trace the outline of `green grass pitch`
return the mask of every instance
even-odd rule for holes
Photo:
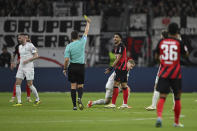
[[[163,119],[163,126],[161,129],[155,128],[156,115],[156,111],[146,111],[144,107],[150,105],[152,98],[152,93],[131,93],[128,104],[134,108],[130,109],[126,109],[122,110],[116,109],[105,109],[103,105],[98,106],[94,106],[91,108],[86,108],[82,111],[79,110],[75,111],[72,110],[72,105],[70,95],[70,93],[39,93],[42,102],[40,106],[36,107],[32,106],[34,104],[25,102],[25,93],[23,92],[23,107],[13,107],[11,102],[10,104],[8,101],[11,97],[11,93],[0,93],[0,131],[130,131],[180,131],[184,130],[191,131],[197,131],[197,102],[194,100],[197,100],[197,93],[182,93],[182,102],[181,123],[183,123],[185,127],[183,128],[176,128],[172,126],[173,124],[172,98],[170,94],[164,106]],[[85,106],[89,100],[96,100],[104,97],[105,93],[84,93],[83,100]],[[117,106],[121,105],[122,101],[122,94],[119,94],[117,101]]]

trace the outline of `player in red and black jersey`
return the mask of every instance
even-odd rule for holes
[[[112,104],[111,104],[105,107],[113,108],[117,107],[115,105],[116,101],[119,91],[118,87],[120,87],[120,83],[123,90],[123,96],[124,104],[120,107],[122,108],[126,108],[128,107],[127,102],[128,94],[127,87],[127,72],[128,74],[127,65],[127,54],[125,45],[122,42],[122,38],[121,34],[117,33],[115,33],[113,38],[115,46],[114,51],[116,58],[112,66],[106,69],[105,73],[107,74],[108,73],[115,68],[116,78],[115,76],[114,82],[114,86],[112,100]]]
[[[15,66],[14,60],[17,55],[16,69],[17,68],[18,68],[20,60],[19,47],[20,44],[17,44],[15,47],[15,52],[14,50],[11,64],[11,69],[13,70]],[[31,91],[29,87],[28,86],[27,84],[26,86],[27,98],[27,102],[32,102],[31,98],[30,97]],[[12,97],[9,102],[14,102],[16,97],[16,84],[14,84],[13,93]],[[30,37],[29,39],[29,35],[28,38],[27,42],[31,42]]]
[[[180,59],[181,55],[187,55],[187,52],[183,44],[180,40],[177,39],[178,33],[178,25],[175,23],[171,23],[168,27],[168,38],[162,39],[159,42],[157,46],[157,52],[160,60],[160,64],[159,79],[157,89],[160,93],[160,99],[157,105],[157,114],[158,118],[156,123],[156,127],[161,127],[162,125],[162,119],[161,121],[162,116],[163,106],[168,93],[170,92],[170,88],[171,88],[174,94],[175,103],[174,110],[175,117],[174,124],[175,127],[183,127],[183,125],[179,123],[179,121],[181,109],[180,96],[181,98],[181,77],[182,79],[181,72]]]

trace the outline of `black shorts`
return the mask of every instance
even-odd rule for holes
[[[161,93],[168,94],[171,90],[169,89],[173,89],[172,90],[175,95],[179,93],[180,92],[182,87],[181,84],[181,80],[183,79],[175,79],[161,78],[160,76],[156,90],[160,92]]]
[[[85,72],[85,65],[83,64],[70,63],[69,67],[68,68],[68,79],[71,83],[84,84]]]
[[[116,75],[114,80],[119,82],[124,83],[128,81],[127,79],[127,75],[128,71],[126,70],[120,70],[116,69],[115,71]]]

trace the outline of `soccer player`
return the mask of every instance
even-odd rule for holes
[[[65,58],[63,74],[64,72],[65,76],[68,69],[68,79],[71,83],[71,96],[73,104],[73,110],[77,110],[76,101],[76,88],[78,92],[78,106],[80,110],[83,110],[84,107],[82,103],[82,98],[84,82],[85,68],[85,47],[87,39],[88,31],[89,33],[89,28],[91,21],[88,17],[85,17],[85,18],[87,22],[85,29],[85,31],[82,37],[80,39],[77,31],[73,31],[71,32],[71,36],[72,42],[70,43],[66,46],[64,58]],[[69,67],[68,68],[69,61],[70,63]]]
[[[157,88],[158,80],[159,79],[158,74],[160,70],[160,65],[155,79],[155,81],[154,90],[152,100],[152,104],[144,109],[147,109],[145,110],[151,111],[156,110],[156,105],[160,94],[159,93],[156,89]],[[165,31],[162,31],[161,35],[161,39],[164,39],[168,37],[168,32],[164,30]]]
[[[175,23],[170,23],[168,27],[168,38],[162,39],[159,42],[156,49],[160,59],[160,68],[158,76],[159,76],[158,85],[156,89],[160,92],[160,97],[159,101],[157,105],[157,116],[156,127],[161,127],[162,125],[162,117],[163,107],[167,96],[170,91],[170,87],[171,88],[174,94],[175,103],[174,110],[174,126],[177,127],[183,127],[183,126],[179,121],[181,110],[181,101],[180,103],[181,95],[181,82],[182,74],[181,76],[180,56],[183,55],[187,55],[187,53],[183,45],[180,40],[177,39],[178,31],[179,29],[177,24]]]
[[[11,70],[13,70],[15,65],[14,62],[15,57],[17,56],[17,64],[16,62],[17,67],[15,68],[18,68],[20,61],[19,47],[20,43],[18,43],[15,47],[15,52],[14,50],[11,64]],[[32,102],[31,98],[30,97],[31,91],[29,87],[28,88],[28,83],[26,86],[27,98],[27,102]],[[16,84],[14,84],[13,93],[12,98],[8,101],[10,102],[14,102],[15,101],[16,93]],[[28,37],[30,36],[26,36],[29,38],[27,38],[27,42],[31,42],[30,38]]]
[[[13,106],[22,106],[21,95],[21,85],[22,81],[26,76],[27,83],[29,87],[34,95],[36,99],[34,103],[34,105],[36,105],[40,104],[40,101],[39,96],[36,89],[33,84],[34,76],[34,66],[33,61],[38,58],[38,55],[37,50],[33,44],[29,42],[27,42],[28,39],[27,34],[21,34],[18,36],[18,40],[20,44],[19,46],[20,62],[16,76],[16,91],[17,103]]]
[[[115,46],[114,51],[116,58],[112,66],[106,69],[105,74],[106,74],[113,70],[114,67],[116,75],[114,81],[113,93],[112,98],[112,104],[106,106],[104,107],[110,108],[114,108],[117,106],[115,105],[117,97],[119,93],[119,89],[120,85],[121,85],[123,92],[123,96],[124,104],[120,107],[124,107],[126,108],[128,107],[127,103],[128,95],[127,86],[128,88],[127,81],[127,75],[128,71],[127,66],[127,59],[126,48],[124,44],[122,42],[122,38],[121,34],[117,33],[115,33],[113,38]]]
[[[158,74],[160,70],[160,65],[159,67],[155,81],[154,90],[153,96],[152,99],[152,104],[144,109],[147,109],[145,110],[151,111],[156,110],[156,106],[160,93],[156,90],[159,78]],[[168,37],[168,33],[165,29],[164,31],[162,31],[161,35],[161,39],[169,38]],[[180,34],[177,34],[176,38],[180,40],[181,41],[182,40]],[[173,102],[175,104],[174,98],[174,94],[172,94]],[[174,106],[173,104],[173,108],[174,110]]]
[[[111,101],[113,92],[114,80],[116,76],[116,74],[117,73],[113,72],[108,79],[106,86],[105,85],[106,90],[105,99],[101,99],[94,101],[88,101],[88,104],[87,105],[89,108],[93,106],[94,105],[106,105],[110,103]],[[127,67],[129,71],[135,66],[135,64],[134,60],[130,59],[129,61],[128,59]],[[127,89],[128,94],[130,94],[130,89],[128,86]],[[129,73],[128,71],[127,78],[128,80]],[[124,108],[129,108],[129,105],[128,107],[124,107],[123,105],[123,109]],[[124,101],[123,104],[125,104]],[[122,107],[119,107],[121,108],[122,108]]]

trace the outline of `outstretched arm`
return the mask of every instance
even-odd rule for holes
[[[91,21],[90,17],[89,19],[85,14],[84,17],[87,22],[85,29],[84,35],[87,36],[89,31],[89,28]]]

